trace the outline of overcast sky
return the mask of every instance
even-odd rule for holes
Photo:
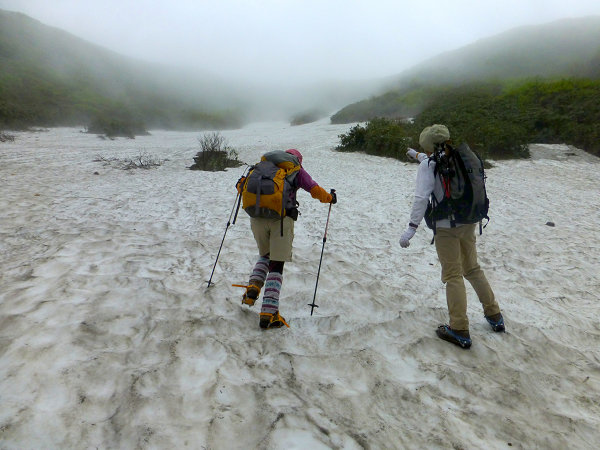
[[[240,0],[0,0],[0,8],[22,12],[46,24],[63,29],[79,37],[129,56],[151,61],[198,67],[214,73],[255,80],[314,81],[328,79],[360,79],[393,75],[427,58],[518,26],[548,22],[562,18],[600,15],[600,0],[511,0],[495,1],[473,0]]]

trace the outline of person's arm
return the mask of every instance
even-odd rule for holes
[[[404,249],[410,245],[409,241],[414,235],[424,216],[428,203],[429,199],[435,187],[434,163],[427,160],[425,160],[420,163],[417,174],[415,192],[409,223],[406,229],[401,236],[400,240],[400,244]]]
[[[426,153],[418,152],[412,148],[408,148],[407,155],[409,157],[414,159],[420,163],[421,162],[428,158],[427,154]]]
[[[420,163],[417,173],[415,192],[410,218],[410,223],[418,227],[422,220],[426,211],[429,199],[435,187],[435,180],[434,171],[435,163],[425,160]]]
[[[331,203],[333,200],[333,196],[324,189],[317,184],[312,178],[307,171],[301,168],[296,177],[297,182],[297,186],[310,193],[313,198],[317,199],[323,203]]]

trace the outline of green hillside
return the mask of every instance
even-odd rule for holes
[[[564,143],[574,145],[600,157],[600,80],[580,79],[563,79],[557,81],[541,80],[526,82],[510,87],[497,83],[472,83],[459,87],[449,87],[438,92],[435,99],[411,121],[381,118],[373,118],[365,124],[356,125],[346,134],[340,135],[339,151],[356,151],[405,160],[407,147],[419,148],[419,135],[423,128],[434,123],[443,123],[449,127],[454,143],[466,142],[485,159],[528,158],[528,143]]]
[[[576,19],[567,19],[543,25],[522,27],[488,38],[480,40],[463,48],[436,56],[404,72],[391,84],[387,93],[346,106],[331,117],[332,123],[345,123],[368,120],[374,117],[398,118],[403,117],[414,117],[450,87],[485,81],[501,82],[508,86],[531,79],[587,78],[600,79],[600,17],[587,17]]]
[[[204,93],[197,85],[194,92],[178,89],[184,79],[170,76],[165,68],[129,59],[75,37],[61,30],[46,26],[22,14],[0,10],[0,128],[18,129],[33,126],[83,125],[117,120],[127,121],[136,127],[195,128],[227,128],[241,126],[240,112],[229,110],[218,110],[215,101],[208,96],[216,80],[207,79]]]

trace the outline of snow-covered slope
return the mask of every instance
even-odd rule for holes
[[[600,251],[598,159],[566,146],[532,146],[532,160],[499,162],[487,173],[492,220],[478,240],[479,259],[495,291],[507,323],[507,334],[495,334],[489,329],[473,291],[468,286],[472,347],[468,352],[438,339],[433,330],[447,319],[444,288],[430,232],[421,226],[409,249],[401,249],[397,241],[408,220],[416,166],[385,158],[332,152],[338,136],[349,128],[324,122],[294,127],[281,123],[264,123],[221,133],[249,164],[267,150],[297,148],[304,154],[304,166],[325,189],[336,188],[339,201],[332,209],[313,317],[310,313],[328,207],[299,192],[302,215],[296,224],[294,261],[285,265],[281,310],[291,328],[263,331],[258,328],[258,309],[240,305],[241,291],[230,284],[246,281],[257,252],[244,211],[228,231],[210,289],[206,286],[236,196],[234,185],[244,168],[215,173],[188,171],[198,147],[198,133],[157,132],[134,140],[103,141],[74,129],[55,129],[41,133],[17,133],[15,142],[0,146],[0,449],[70,448],[193,448],[197,449],[300,448],[595,448],[600,439]],[[142,152],[166,162],[156,169],[126,171],[93,160],[139,156]]]

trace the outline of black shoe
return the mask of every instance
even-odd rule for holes
[[[504,332],[505,330],[505,326],[503,317],[501,313],[498,313],[491,316],[485,316],[486,319],[491,326],[494,332]]]
[[[464,349],[469,349],[472,343],[468,330],[453,330],[447,325],[440,325],[436,331],[437,336],[442,339],[452,343],[459,346]]]

